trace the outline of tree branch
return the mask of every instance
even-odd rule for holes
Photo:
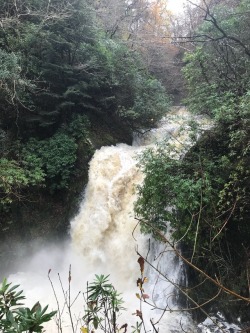
[[[137,220],[153,229],[154,231],[159,237],[162,242],[167,244],[173,249],[177,256],[183,260],[187,265],[195,270],[205,277],[215,285],[221,289],[225,292],[239,299],[248,303],[250,303],[250,298],[247,298],[240,295],[234,291],[229,289],[223,285],[216,279],[213,278],[201,269],[192,263],[180,253],[180,251],[167,239],[165,235],[151,224],[145,221],[143,221],[137,218]]]

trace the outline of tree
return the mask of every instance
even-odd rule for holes
[[[90,129],[101,124],[111,129],[115,126],[123,132],[126,127],[127,135],[132,137],[132,131],[144,127],[151,127],[167,110],[170,103],[161,84],[147,73],[137,52],[132,53],[123,42],[114,40],[104,34],[95,19],[91,5],[84,0],[58,2],[57,0],[47,1],[24,0],[15,2],[11,0],[2,0],[0,18],[2,23],[0,29],[0,61],[1,65],[0,78],[0,96],[1,100],[0,113],[0,139],[2,144],[1,155],[4,164],[12,166],[11,170],[16,174],[21,172],[26,178],[12,186],[9,195],[3,190],[2,197],[11,200],[23,198],[23,190],[27,190],[35,182],[23,168],[40,172],[36,185],[44,185],[50,189],[61,189],[67,187],[76,161],[78,144],[82,143],[86,148],[84,152],[86,160],[90,158],[91,152]],[[2,172],[3,185],[1,189],[7,189],[5,176]],[[73,128],[77,130],[77,134],[74,133]],[[79,126],[75,124],[79,121]]]
[[[171,23],[173,16],[167,8],[167,2],[159,0],[152,1],[136,0],[128,2],[121,0],[119,1],[110,1],[104,2],[96,1],[95,6],[98,20],[100,20],[108,36],[111,36],[113,40],[122,39],[131,49],[139,52],[148,71],[156,77],[163,85],[169,94],[173,95],[177,102],[179,97],[183,80],[180,71],[179,49],[171,43]]]

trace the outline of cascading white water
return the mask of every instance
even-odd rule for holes
[[[136,262],[135,247],[132,236],[132,232],[136,223],[133,217],[133,204],[135,197],[135,190],[134,185],[140,182],[141,176],[136,167],[136,162],[134,158],[135,148],[123,144],[115,146],[104,147],[97,151],[90,163],[89,174],[89,181],[85,193],[85,198],[80,208],[80,212],[71,223],[71,235],[74,248],[86,257],[88,257],[89,263],[98,268],[102,267],[106,274],[114,272],[122,279],[127,280],[131,278],[131,272],[136,271],[134,262]]]
[[[133,146],[122,144],[116,146],[104,147],[96,152],[90,163],[89,170],[89,180],[79,212],[71,222],[71,243],[61,248],[56,246],[52,248],[40,251],[26,266],[28,272],[12,275],[10,280],[21,284],[26,293],[27,299],[41,300],[42,304],[55,304],[53,294],[47,278],[48,269],[52,269],[52,276],[58,297],[60,299],[60,287],[56,287],[56,278],[53,274],[60,272],[61,279],[67,281],[67,270],[70,263],[72,267],[72,293],[86,289],[86,281],[92,281],[94,274],[110,274],[110,280],[119,292],[123,292],[127,313],[119,323],[123,324],[124,319],[131,324],[138,320],[132,315],[139,307],[139,302],[135,295],[138,290],[136,286],[136,280],[140,275],[139,266],[137,262],[136,247],[142,255],[146,255],[148,250],[148,237],[141,235],[133,213],[133,206],[136,195],[136,185],[142,182],[143,177],[136,165],[136,155],[150,145],[154,145],[157,141],[168,138],[178,148],[180,153],[186,150],[190,144],[189,137],[190,129],[187,124],[190,116],[184,108],[179,108],[164,119],[159,127],[136,139]],[[165,279],[153,269],[146,270],[150,282],[145,287],[145,291],[150,297],[150,302],[155,303],[156,307],[166,307],[167,310],[157,325],[162,333],[181,332],[181,325],[189,332],[195,332],[189,317],[172,310],[178,310],[175,289],[172,282],[177,282],[183,272],[180,260],[168,248],[151,241],[150,261],[165,275]],[[153,318],[155,322],[163,314],[160,310],[152,312],[146,305],[143,309],[143,314],[146,319]],[[74,311],[83,315],[82,301],[80,307],[76,302]],[[57,332],[57,327],[50,325],[47,332]],[[63,332],[72,332],[65,321]],[[209,126],[208,122],[204,119],[200,119],[200,125]]]

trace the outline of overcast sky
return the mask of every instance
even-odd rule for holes
[[[168,6],[171,11],[176,12],[180,12],[183,8],[183,4],[185,0],[168,0]]]
[[[168,6],[168,7],[172,12],[177,13],[181,13],[179,12],[183,11],[183,5],[186,4],[187,4],[187,0],[167,0]],[[197,3],[199,1],[197,0],[192,0],[193,3]]]

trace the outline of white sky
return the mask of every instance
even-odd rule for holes
[[[169,9],[174,13],[179,13],[183,11],[183,5],[186,4],[187,4],[187,0],[167,0],[168,6]],[[195,2],[197,2],[197,0],[192,1]]]
[[[178,12],[182,11],[183,7],[183,2],[184,4],[185,0],[170,0],[166,1],[168,2],[168,8],[172,11],[176,13],[177,12]]]

